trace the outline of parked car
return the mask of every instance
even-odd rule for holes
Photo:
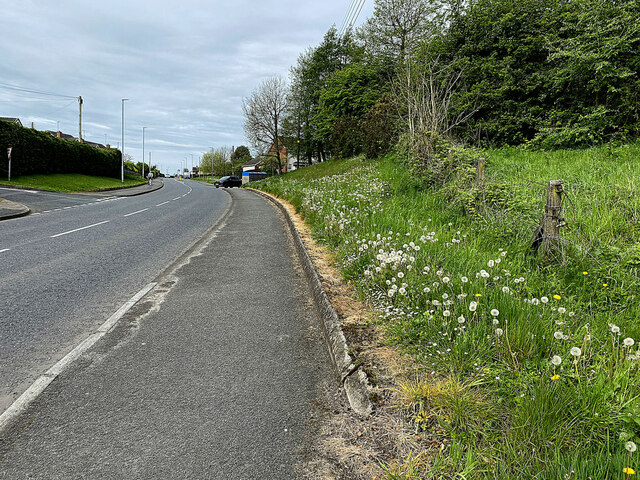
[[[242,181],[239,177],[235,176],[224,176],[214,182],[215,188],[222,187],[238,187],[242,186]]]

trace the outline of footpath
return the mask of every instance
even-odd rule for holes
[[[301,479],[299,469],[317,435],[314,419],[326,408],[326,392],[340,392],[323,339],[321,324],[311,300],[309,288],[281,215],[266,199],[248,191],[233,189],[230,210],[199,243],[155,280],[153,288],[116,323],[112,330],[62,372],[27,408],[0,433],[0,479],[115,479],[187,478],[192,479]]]

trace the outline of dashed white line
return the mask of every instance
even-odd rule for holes
[[[172,201],[175,201],[180,199],[182,197],[175,197],[177,198],[173,198]]]
[[[149,210],[149,208],[147,208],[134,212],[127,214],[124,215],[124,217],[126,217],[140,213],[144,212],[145,211]]]
[[[164,205],[170,203],[170,201],[166,201],[162,203],[156,205],[156,207]]]
[[[0,249],[0,253],[2,253],[11,250],[8,248],[4,249]]]
[[[50,238],[54,238],[58,237],[72,233],[90,228],[98,226],[104,224],[109,223],[109,221],[105,221],[83,227],[65,232],[58,234],[50,236]]]

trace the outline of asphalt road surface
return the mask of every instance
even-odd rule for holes
[[[126,197],[56,194],[46,192],[2,191],[3,197],[26,204],[39,214],[0,222],[0,414],[42,373],[50,367],[108,318],[123,304],[203,235],[220,217],[230,204],[230,197],[222,191],[193,181],[183,183],[167,178],[164,187],[154,192],[134,197]]]
[[[196,202],[201,195],[208,207],[230,208],[221,221],[156,279],[157,286],[122,318],[116,327],[55,380],[10,427],[0,433],[0,479],[32,478],[37,479],[160,479],[297,480],[316,434],[315,420],[325,409],[326,392],[338,392],[308,287],[283,222],[275,208],[258,195],[234,188],[229,194],[193,185],[192,197],[173,197]],[[124,235],[124,242],[105,249],[126,249],[126,257],[135,256],[140,246],[133,231],[140,230],[153,238],[169,225],[154,228],[155,222],[130,227],[127,220],[147,212],[134,213],[161,201],[149,194],[142,203],[119,200],[104,206],[90,206],[103,215],[85,219],[91,222],[52,224],[48,235],[21,246],[16,242],[6,244],[13,250],[32,249],[65,237],[51,237],[93,222],[97,226],[66,235],[68,249],[77,250],[82,243],[102,245],[104,237]],[[74,322],[65,322],[62,314],[48,313],[29,325],[36,337],[60,330],[48,316],[53,315],[64,325],[90,323],[95,315],[77,314]],[[97,268],[103,278],[102,264],[114,258],[101,258],[82,271],[73,266],[81,284],[92,283],[90,272]],[[93,286],[81,289],[88,298],[81,302],[85,311],[105,295],[92,296]],[[62,263],[74,263],[75,254],[64,255],[64,248],[58,252]],[[165,193],[185,191],[183,185],[170,185]],[[108,313],[113,309],[113,300],[98,307]],[[11,322],[9,328],[17,339],[20,328]],[[117,228],[107,236],[106,229],[111,223]],[[132,291],[150,279],[139,273],[143,278]],[[92,246],[82,256],[94,256]]]

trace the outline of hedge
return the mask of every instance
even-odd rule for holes
[[[74,173],[119,178],[121,174],[121,152],[116,149],[102,149],[78,142],[54,137],[48,133],[22,127],[16,124],[0,120],[0,178],[7,178],[8,168],[7,147],[13,147],[12,152],[11,173],[12,177],[35,174]]]

